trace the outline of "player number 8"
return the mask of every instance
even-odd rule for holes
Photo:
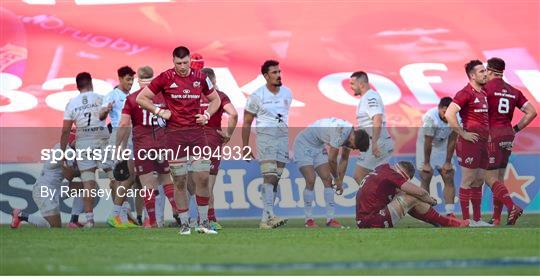
[[[499,99],[498,112],[502,114],[507,114],[509,111],[509,100],[506,98],[501,98]]]

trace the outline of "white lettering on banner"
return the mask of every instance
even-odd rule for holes
[[[220,169],[216,178],[216,184],[213,191],[215,200],[214,204],[216,209],[247,209],[251,206],[246,200],[244,189],[244,177],[246,173],[246,169],[230,169],[226,171],[228,176],[230,176],[230,183],[225,183],[224,178],[225,174],[225,170]],[[226,192],[232,192],[232,201],[229,203],[226,202],[225,195]]]
[[[445,64],[437,63],[416,63],[403,66],[400,71],[400,75],[401,75],[405,83],[409,88],[421,105],[422,104],[439,104],[439,98],[430,84],[431,83],[442,83],[442,78],[439,76],[425,76],[424,71],[430,70],[434,70],[447,71],[448,69]]]
[[[47,105],[56,110],[60,111],[64,111],[66,105],[69,101],[71,99],[79,94],[79,91],[75,90],[70,90],[68,91],[62,91],[50,94],[46,97],[45,101]],[[60,90],[69,85],[76,85],[75,78],[57,78],[45,81],[42,86],[42,90],[53,91]],[[102,95],[106,95],[108,93],[113,90],[113,86],[109,83],[102,80],[93,78],[92,81],[95,93]]]
[[[343,81],[350,79],[351,72],[342,72],[340,73],[335,73],[327,75],[318,82],[319,89],[324,96],[338,103],[351,106],[358,106],[359,98],[355,97],[347,92],[343,86]],[[398,102],[401,97],[401,92],[398,86],[388,78],[377,74],[368,73],[369,82],[375,90],[379,91],[384,104],[386,105],[390,105]]]
[[[21,91],[17,90],[22,86],[22,80],[17,76],[9,73],[5,73],[1,72],[0,75],[0,95],[9,99],[8,104],[0,106],[0,112],[19,112],[28,110],[32,109],[37,106],[38,102],[36,97],[28,93]]]

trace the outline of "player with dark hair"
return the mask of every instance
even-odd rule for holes
[[[520,91],[507,83],[502,79],[505,68],[505,61],[499,58],[495,57],[487,60],[487,69],[488,81],[484,86],[487,96],[489,115],[490,138],[489,151],[489,161],[488,170],[486,174],[486,183],[492,184],[494,213],[491,222],[495,225],[499,225],[503,204],[508,208],[508,217],[507,224],[513,225],[522,213],[522,209],[518,206],[514,204],[506,189],[503,182],[505,173],[514,139],[517,133],[531,123],[537,114],[535,108]],[[519,109],[525,114],[513,128],[511,124],[513,117],[515,108]]]
[[[469,79],[469,83],[455,95],[445,114],[447,120],[450,127],[459,135],[456,145],[456,151],[461,169],[462,178],[459,196],[463,219],[469,219],[469,202],[472,202],[473,214],[473,219],[470,225],[472,227],[493,226],[481,220],[481,209],[482,189],[485,177],[485,171],[488,165],[488,144],[489,130],[487,94],[482,86],[487,82],[487,72],[482,62],[478,60],[472,60],[465,65],[465,71]],[[460,126],[457,116],[458,111],[463,123],[463,127]]]
[[[358,157],[354,174],[354,178],[359,184],[365,176],[375,168],[381,164],[388,163],[393,152],[394,143],[386,127],[386,118],[384,108],[384,104],[380,95],[370,87],[368,74],[362,71],[356,71],[351,75],[350,84],[355,96],[361,96],[356,112],[356,116],[358,127],[367,131],[370,136],[370,147]]]
[[[103,102],[103,96],[93,92],[92,78],[90,74],[86,72],[81,72],[76,77],[76,83],[80,94],[70,100],[67,104],[64,113],[64,118],[60,143],[60,149],[65,152],[68,142],[69,135],[74,123],[76,127],[76,135],[75,146],[76,150],[89,151],[92,149],[99,149],[103,152],[109,140],[109,133],[104,120],[99,120],[99,110]],[[106,172],[112,170],[109,168],[104,168],[100,161],[93,160],[86,155],[82,155],[82,159],[77,161],[77,166],[80,171],[84,189],[88,191],[97,187],[95,172],[98,167],[103,168]],[[84,211],[86,214],[86,222],[84,227],[89,228],[94,227],[93,203],[95,199],[91,196],[84,196]]]
[[[202,71],[190,68],[191,59],[189,49],[181,45],[173,50],[173,60],[174,68],[165,71],[152,80],[150,84],[141,91],[137,97],[137,103],[144,109],[168,121],[166,131],[167,148],[175,152],[175,157],[168,157],[174,183],[180,194],[184,199],[178,203],[180,209],[186,210],[179,214],[182,222],[181,234],[188,234],[189,225],[188,206],[182,207],[183,200],[187,205],[186,179],[188,162],[192,166],[194,182],[196,186],[196,200],[201,223],[200,232],[210,234],[217,234],[212,229],[208,220],[209,182],[210,161],[194,155],[194,148],[203,148],[208,146],[203,126],[219,108],[221,101],[210,80]],[[152,99],[158,94],[162,94],[168,109],[164,109],[155,106]],[[201,113],[200,100],[204,94],[209,100],[208,109]]]
[[[266,80],[266,84],[258,89],[250,95],[245,106],[243,127],[242,132],[242,138],[244,157],[251,155],[250,140],[251,127],[254,119],[257,118],[256,123],[256,136],[257,154],[260,164],[260,170],[263,177],[263,183],[261,187],[261,191],[263,204],[263,211],[261,221],[259,227],[262,229],[271,229],[284,225],[288,220],[277,217],[274,213],[274,204],[277,193],[278,184],[284,169],[285,165],[289,160],[288,137],[288,116],[290,107],[292,103],[292,93],[290,89],[282,85],[281,72],[278,61],[272,60],[266,60],[261,67],[261,73]]]
[[[410,182],[415,173],[415,168],[411,162],[401,161],[394,165],[386,164],[380,165],[371,172],[363,179],[356,197],[356,221],[359,228],[393,228],[401,218],[408,214],[420,220],[436,226],[447,227],[465,227],[469,224],[469,220],[461,220],[454,217],[443,216],[438,213],[432,208],[437,202],[427,191]]]
[[[349,156],[351,149],[358,149],[365,152],[369,147],[369,136],[366,131],[360,129],[354,130],[353,125],[345,120],[334,118],[325,118],[316,121],[298,134],[294,142],[294,159],[305,180],[306,185],[303,194],[305,213],[305,228],[312,228],[318,227],[313,218],[312,208],[315,197],[314,187],[317,175],[321,178],[324,188],[324,197],[326,209],[326,226],[334,228],[342,228],[342,226],[335,218],[334,203],[334,190],[340,196],[343,192],[343,181],[348,164]],[[338,164],[338,157],[341,150],[341,156]]]
[[[427,111],[422,118],[423,123],[421,128],[419,128],[416,146],[416,165],[419,170],[420,168],[421,185],[425,190],[430,191],[430,185],[433,174],[433,169],[436,169],[440,174],[444,182],[444,186],[443,190],[446,214],[450,216],[454,216],[454,200],[455,196],[454,179],[454,168],[452,164],[452,158],[454,154],[455,146],[457,135],[449,126],[444,114],[453,99],[449,97],[443,97],[440,101],[438,106]]]

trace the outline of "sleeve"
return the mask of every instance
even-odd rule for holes
[[[516,98],[516,106],[520,109],[522,109],[524,105],[528,102],[528,100],[523,94],[520,90],[516,90],[517,97]]]
[[[207,77],[204,73],[203,76],[203,81],[201,82],[202,84],[202,91],[204,95],[210,95],[214,88],[212,83],[209,77]]]
[[[231,101],[229,97],[224,93],[221,93],[221,106],[223,107],[228,104],[232,102]]]
[[[385,113],[384,112],[384,105],[381,98],[376,96],[368,96],[367,101],[367,107],[366,111],[369,117],[372,118],[376,115]]]
[[[459,106],[461,108],[465,107],[470,101],[470,94],[463,90],[462,90],[458,92],[453,99],[453,102]]]
[[[435,136],[436,126],[434,119],[431,116],[427,115],[423,117],[423,124],[422,128],[424,129],[424,135],[431,136]]]
[[[163,92],[166,85],[167,78],[165,72],[167,71],[163,72],[151,81],[151,82],[148,86],[148,87],[152,93],[157,94],[161,93]]]
[[[131,115],[131,110],[132,110],[131,106],[132,107],[130,99],[129,98],[125,100],[124,106],[122,110],[122,114]]]
[[[67,103],[64,111],[64,120],[74,120],[73,112],[72,111],[71,106],[70,108],[71,101],[67,101],[69,102]]]
[[[101,107],[107,107],[107,105],[115,100],[114,94],[114,90],[108,93],[103,97],[103,101],[102,102]]]
[[[261,105],[259,97],[253,94],[248,97],[247,102],[245,108],[245,110],[251,113],[257,115],[260,110]]]

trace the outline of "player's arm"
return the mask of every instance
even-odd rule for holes
[[[521,109],[524,113],[523,117],[520,120],[514,127],[514,131],[517,132],[523,129],[531,123],[537,115],[537,112],[534,106],[527,102]]]
[[[245,110],[244,112],[244,116],[242,128],[242,149],[245,155],[246,153],[247,155],[247,151],[249,151],[249,143],[251,131],[251,127],[256,114],[252,114],[252,113]]]
[[[424,136],[424,166],[422,170],[425,171],[429,172],[432,170],[430,164],[430,158],[432,150],[433,136],[425,135]]]
[[[449,106],[445,114],[445,118],[447,119],[449,125],[452,129],[455,132],[464,139],[468,141],[475,142],[478,140],[478,134],[465,131],[460,125],[457,118],[457,114],[461,109],[461,107],[457,104],[453,102],[449,105]]]
[[[207,94],[207,98],[209,101],[209,105],[207,110],[205,111],[209,113],[207,119],[209,119],[219,108],[221,104],[221,100],[216,90],[214,89],[208,96]]]
[[[436,205],[437,201],[432,197],[430,195],[426,190],[414,184],[409,182],[405,182],[402,186],[401,184],[400,190],[422,201],[431,205]]]
[[[63,125],[61,133],[60,143],[60,147],[63,153],[65,151],[67,147],[70,132],[73,124],[73,120],[69,120],[65,119],[63,121]]]
[[[338,164],[337,175],[338,173],[338,178],[336,182],[336,193],[340,196],[343,192],[343,182],[346,172],[348,165],[349,158],[351,150],[350,148],[346,147],[342,147],[341,150],[341,154],[340,159]]]
[[[155,106],[152,100],[155,95],[149,87],[150,86],[145,86],[142,90],[137,96],[136,101],[139,106],[147,111],[163,118],[167,120],[169,120],[171,116],[171,111],[167,109],[162,109],[160,108]]]
[[[111,102],[107,104],[107,106],[101,108],[99,112],[99,120],[101,121],[105,120],[110,112],[111,110],[112,112],[113,104],[115,102]]]
[[[339,153],[339,148],[331,147],[333,146],[328,146],[328,162],[330,169],[330,171],[337,185],[339,177],[338,170],[338,165],[337,160]]]
[[[231,103],[227,103],[223,108],[225,112],[229,115],[227,126],[227,131],[224,138],[228,141],[233,134],[237,124],[238,118],[238,114],[233,104]]]
[[[373,116],[373,129],[371,143],[372,147],[372,151],[374,155],[374,156],[378,157],[380,155],[380,151],[377,143],[379,139],[381,133],[382,121],[382,114],[377,114]]]
[[[122,149],[122,150],[127,148],[127,143],[129,136],[131,132],[131,118],[130,116],[126,114],[122,114],[121,117],[118,130],[117,132],[116,143],[116,149]]]
[[[457,133],[452,131],[450,135],[449,136],[447,144],[447,150],[446,154],[445,163],[442,168],[443,173],[444,172],[453,170],[452,164],[451,164],[455,149],[457,138]]]

